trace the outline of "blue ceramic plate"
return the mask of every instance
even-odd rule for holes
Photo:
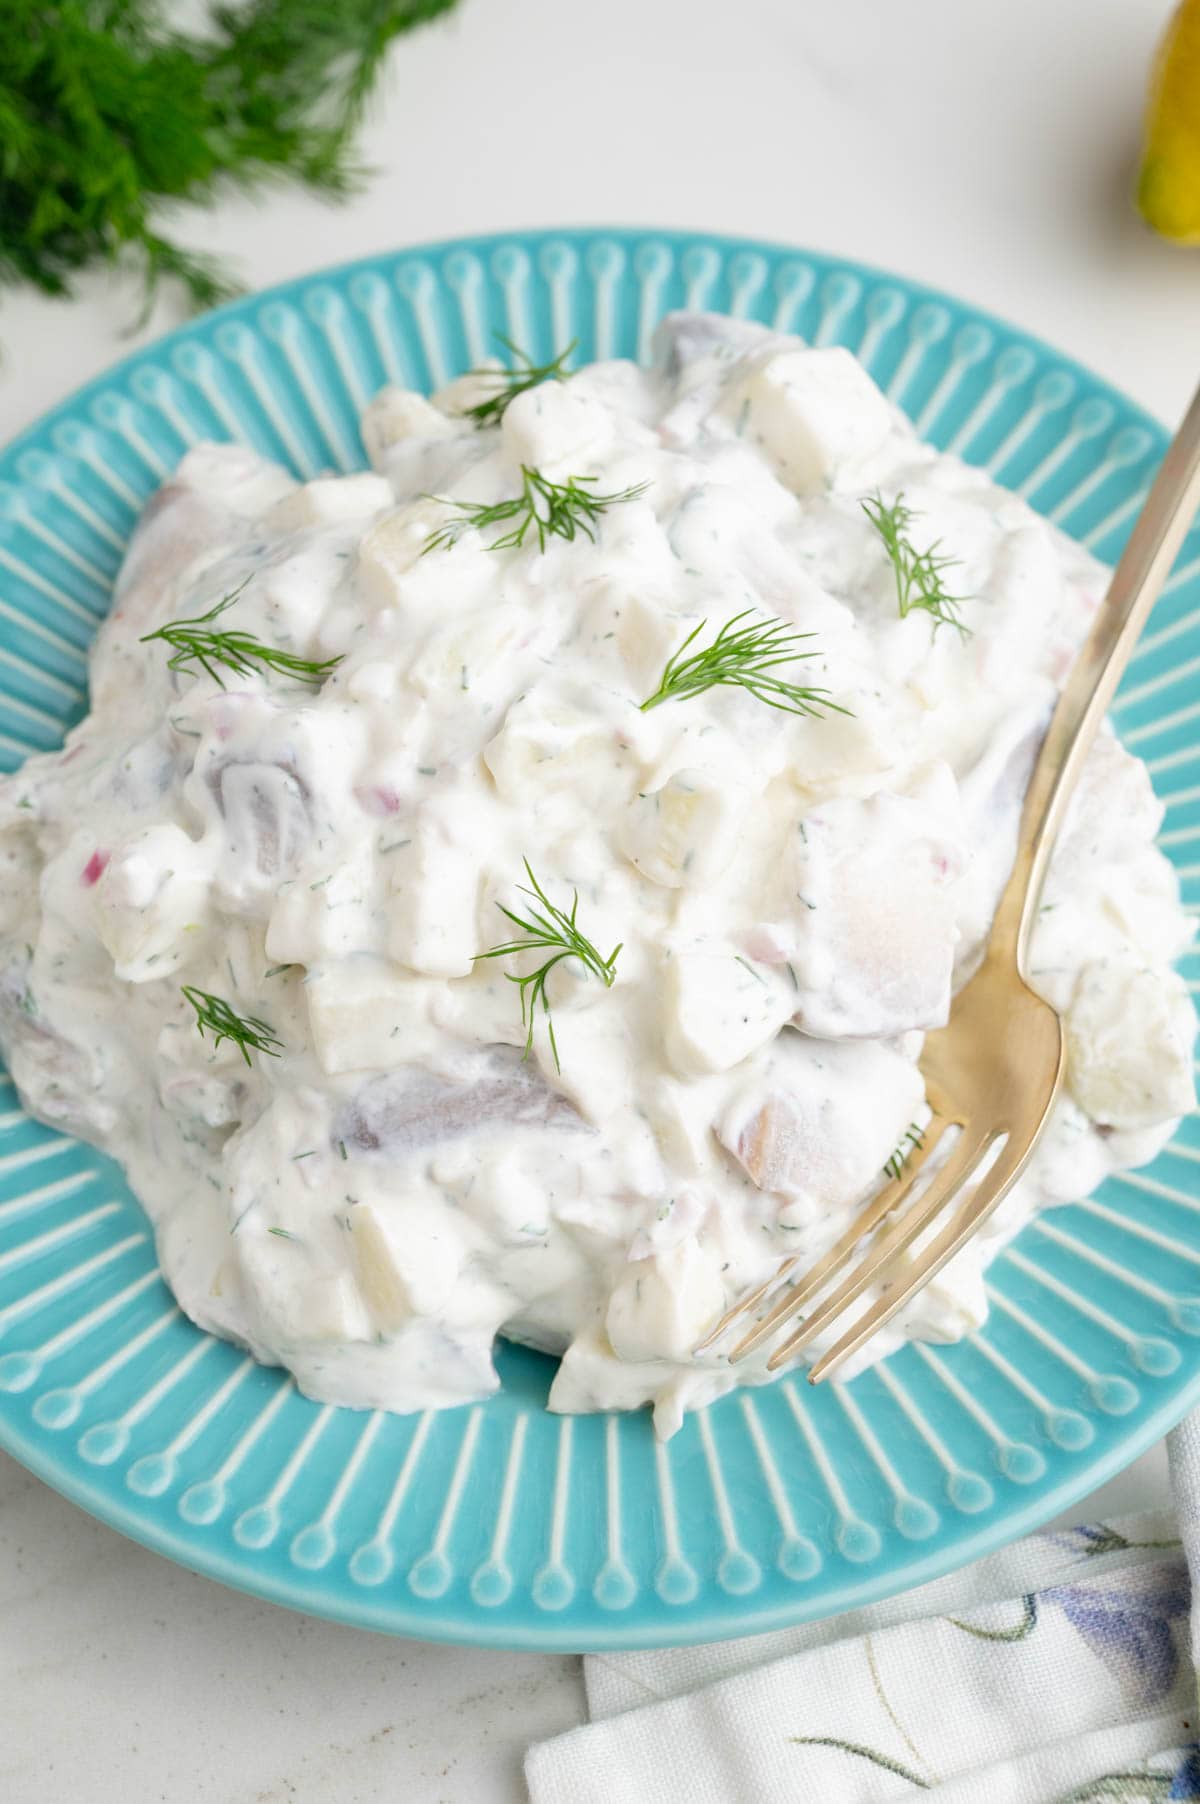
[[[128,1535],[200,1571],[273,1600],[368,1627],[429,1637],[534,1648],[620,1648],[740,1635],[840,1610],[938,1575],[1035,1526],[1123,1467],[1200,1397],[1200,1127],[1193,1117],[1157,1163],[1033,1224],[992,1265],[987,1329],[950,1349],[911,1346],[852,1383],[811,1389],[797,1376],[722,1401],[658,1446],[647,1413],[566,1419],[545,1411],[551,1361],[503,1346],[503,1391],[484,1405],[407,1418],[321,1406],[181,1317],[157,1272],[147,1223],[114,1165],[27,1119],[10,1085],[0,1093],[0,1443],[49,1483]],[[255,296],[176,333],[78,393],[0,455],[0,763],[11,770],[32,750],[54,746],[84,711],[86,652],[140,505],[198,438],[241,438],[305,476],[363,465],[356,415],[383,382],[434,387],[486,355],[500,330],[541,357],[577,337],[582,358],[643,355],[659,315],[681,305],[719,309],[852,348],[924,435],[985,468],[1106,559],[1117,555],[1165,444],[1160,427],[1069,359],[958,302],[878,272],[779,247],[675,233],[569,230],[448,243],[370,260]],[[1146,759],[1168,808],[1163,839],[1190,901],[1200,901],[1200,545],[1193,537],[1150,625],[1116,706],[1124,741]]]

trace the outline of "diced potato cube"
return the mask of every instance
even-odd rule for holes
[[[674,1071],[691,1076],[728,1070],[775,1037],[792,1013],[795,998],[790,983],[769,969],[751,966],[731,949],[707,946],[673,951],[664,966],[662,988],[666,1053]]]
[[[483,750],[483,756],[501,794],[509,801],[528,804],[537,793],[569,791],[576,808],[584,808],[633,787],[634,765],[629,747],[611,725],[566,701],[543,696],[524,696],[508,709],[503,726]]]
[[[399,674],[394,661],[388,658],[371,658],[354,666],[347,665],[343,680],[346,692],[355,702],[380,704],[390,712],[394,705],[399,685]]]
[[[609,409],[595,399],[576,392],[564,383],[549,381],[515,398],[504,411],[501,430],[506,447],[515,462],[544,471],[569,464],[573,470],[600,462],[613,440],[614,418]]]
[[[386,1332],[397,1332],[413,1312],[413,1305],[400,1262],[394,1254],[390,1237],[376,1212],[370,1205],[360,1204],[351,1218],[355,1261],[360,1289],[377,1325]]]
[[[896,765],[897,748],[895,715],[889,703],[882,702],[866,683],[851,685],[838,681],[833,699],[849,713],[831,711],[805,722],[805,759],[793,772],[797,788],[814,799],[850,794],[868,794],[886,784]],[[825,678],[813,680],[832,687]]]
[[[982,693],[1008,695],[1014,668],[1044,672],[1061,684],[1089,623],[1078,616],[1078,589],[1066,581],[1063,553],[1042,521],[995,533],[991,557],[973,581],[965,570],[954,570],[955,587],[970,595],[1004,595],[1004,605],[988,615],[987,630],[969,643],[973,661]],[[943,536],[953,545],[957,537],[955,511],[931,490],[935,517],[920,520],[929,542]],[[922,512],[922,498],[912,491],[905,495],[916,513]]]
[[[405,597],[404,579],[422,557],[429,537],[445,524],[447,509],[435,499],[420,497],[388,514],[369,529],[359,545],[355,562],[355,578],[358,592],[378,610],[400,605]]]
[[[539,623],[512,610],[492,608],[472,612],[432,631],[421,643],[405,673],[408,684],[426,697],[459,700],[468,695],[474,703],[504,693],[499,685],[511,685],[509,696],[516,689],[510,660],[514,651],[534,637]]]
[[[619,831],[620,847],[642,875],[671,889],[708,881],[729,859],[736,844],[746,804],[741,791],[710,772],[686,769],[677,771],[662,788],[635,797],[626,810]]]
[[[607,1335],[617,1357],[626,1361],[687,1360],[694,1346],[724,1308],[725,1294],[716,1259],[690,1239],[676,1246],[628,1263],[614,1284],[606,1314]]]
[[[574,1414],[638,1408],[662,1379],[662,1361],[634,1365],[618,1360],[601,1326],[577,1332],[565,1350],[554,1375],[547,1406],[553,1413]]]
[[[1060,1092],[1025,1175],[1010,1196],[1027,1186],[1038,1193],[1040,1207],[1048,1203],[1069,1202],[1094,1192],[1116,1166],[1146,1163],[1160,1150],[1156,1144],[1146,1158],[1115,1156],[1111,1143],[1116,1136],[1110,1131],[1102,1134],[1066,1088]],[[996,1217],[992,1217],[983,1232],[988,1233]]]
[[[268,460],[248,447],[230,443],[203,442],[186,452],[169,483],[150,497],[143,518],[147,520],[159,512],[161,503],[182,488],[221,502],[237,515],[255,519],[277,501],[297,489],[296,480],[279,465]]]
[[[413,1056],[409,1029],[424,987],[386,962],[366,955],[329,964],[310,975],[304,987],[316,1056],[327,1074],[398,1066]]]
[[[656,689],[667,661],[699,621],[699,617],[682,616],[675,611],[676,600],[650,586],[631,588],[627,581],[604,578],[589,587],[582,633],[583,641],[601,657],[614,648],[628,677],[634,698],[640,702]]]
[[[706,1169],[713,1152],[710,1112],[706,1112],[703,1106],[701,1087],[692,1082],[683,1084],[667,1076],[651,1082],[639,1099],[639,1104],[652,1130],[664,1163],[674,1174],[691,1177],[699,1175]]]
[[[116,850],[103,869],[93,891],[97,934],[113,959],[115,976],[123,981],[145,982],[168,976],[195,955],[202,937],[201,923],[205,920],[210,879],[205,851],[179,827],[165,824],[149,828]]]
[[[1124,1131],[1143,1128],[1189,1113],[1195,1105],[1192,1055],[1197,1019],[1183,979],[1173,971],[1152,969],[1116,959],[1091,962],[1083,967],[1067,1015],[1067,1085],[1082,1108],[1098,1124]]]
[[[384,1332],[396,1332],[414,1315],[434,1314],[446,1305],[458,1274],[459,1262],[454,1236],[440,1231],[437,1213],[422,1206],[406,1207],[402,1201],[385,1210],[364,1202],[355,1206],[349,1216],[358,1284],[377,1327]]]
[[[391,958],[413,970],[442,978],[467,976],[471,971],[479,948],[476,926],[480,885],[480,853],[455,835],[453,825],[425,812],[408,844],[389,854],[391,894],[388,906],[387,946]]]
[[[504,379],[506,367],[500,359],[488,356],[476,367],[457,376],[437,390],[433,397],[433,405],[450,421],[461,420],[466,423],[465,429],[474,429],[467,417],[471,409],[503,393],[506,385]]]
[[[615,627],[617,644],[627,669],[636,685],[636,698],[640,703],[657,691],[667,664],[699,623],[698,619],[683,617],[650,595],[625,594],[620,600]]]
[[[325,879],[317,878],[316,886],[303,879],[281,887],[272,904],[265,935],[265,954],[272,964],[314,964],[324,958],[339,958],[360,951],[369,942],[373,889],[365,859],[348,859],[339,863]]]
[[[341,477],[321,477],[296,488],[276,502],[264,519],[264,531],[281,533],[360,520],[394,506],[395,498],[389,482],[369,471]]]
[[[899,1316],[896,1325],[906,1336],[946,1344],[953,1344],[982,1327],[989,1314],[987,1295],[983,1272],[984,1255],[977,1242],[968,1244],[922,1289]]]
[[[278,556],[254,583],[253,602],[257,620],[252,622],[246,609],[239,621],[271,644],[318,660],[328,648],[325,637],[332,620],[335,625],[346,604],[330,606],[331,600],[337,593],[346,568],[343,535],[330,533],[317,537],[307,534],[294,536],[289,553]],[[339,650],[345,638],[336,639]]]
[[[637,791],[649,794],[664,787],[677,772],[702,775],[704,780],[720,782],[737,792],[744,807],[748,807],[752,793],[766,793],[762,785],[770,785],[773,749],[705,718],[688,718],[688,711],[680,708],[675,719],[666,720],[667,708],[647,714],[637,713],[634,718],[634,735],[640,723],[644,733],[638,743],[642,771]],[[789,803],[795,805],[794,771],[788,768],[786,789]]]
[[[420,394],[389,385],[379,392],[362,415],[360,426],[361,435],[371,463],[378,469],[386,463],[386,454],[392,446],[406,439],[434,439],[450,437],[457,431],[453,421]]]
[[[309,1343],[339,1343],[369,1340],[372,1332],[372,1321],[358,1283],[349,1271],[318,1275],[296,1284],[274,1284],[270,1290],[269,1313],[284,1345],[303,1345]],[[281,1259],[288,1257],[287,1248],[275,1255]]]
[[[723,408],[739,424],[744,437],[757,441],[773,459],[781,481],[800,496],[833,486],[859,462],[877,452],[897,426],[892,408],[856,359],[844,347],[779,351],[757,364],[743,381],[732,388]]]

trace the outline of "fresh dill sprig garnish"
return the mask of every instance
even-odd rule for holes
[[[666,664],[657,690],[639,706],[643,712],[669,700],[687,699],[717,686],[740,687],[771,707],[793,714],[818,717],[823,709],[846,714],[851,712],[830,699],[826,689],[796,685],[772,674],[776,667],[818,655],[798,647],[813,634],[797,632],[777,618],[742,626],[754,609],[745,609],[723,625],[710,646],[689,656],[684,656],[708,622],[701,621]]]
[[[933,633],[942,625],[952,625],[963,638],[971,632],[959,617],[959,610],[966,598],[947,592],[942,573],[958,563],[957,559],[939,553],[940,539],[921,551],[917,551],[906,534],[915,516],[904,504],[901,492],[889,508],[877,491],[860,503],[862,510],[880,535],[894,571],[901,619],[915,610],[927,611],[933,620]]]
[[[258,1018],[239,1016],[223,998],[184,984],[180,990],[195,1012],[197,1027],[203,1037],[207,1029],[214,1035],[214,1048],[227,1039],[237,1045],[247,1065],[251,1064],[250,1049],[275,1057],[279,1056],[284,1046],[267,1023]]]
[[[568,477],[565,483],[556,483],[531,466],[521,464],[522,494],[494,504],[479,504],[438,496],[428,496],[458,510],[461,515],[427,537],[422,555],[439,548],[451,548],[468,529],[482,530],[509,521],[516,522],[509,531],[490,543],[488,550],[520,549],[531,529],[536,532],[540,551],[544,551],[549,537],[556,536],[571,541],[580,533],[594,542],[594,523],[612,506],[637,499],[650,486],[644,482],[610,494],[597,494],[593,490],[597,477]]]
[[[335,200],[359,188],[365,172],[354,145],[368,95],[396,36],[446,11],[453,0],[250,0],[244,2],[169,9],[156,0],[5,0],[0,73],[0,285],[28,282],[49,295],[72,295],[80,275],[94,267],[141,277],[147,309],[162,283],[177,286],[196,308],[210,306],[241,288],[223,259],[190,249],[173,235],[182,202],[203,204],[235,187],[251,194],[268,192],[287,179]]]
[[[577,926],[578,891],[574,892],[569,914],[552,903],[541,888],[526,858],[524,865],[530,884],[518,888],[537,905],[522,916],[498,902],[499,910],[523,935],[475,956],[477,960],[493,959],[533,950],[547,950],[552,954],[538,969],[522,977],[506,972],[506,977],[520,988],[522,1021],[527,1027],[524,1057],[528,1058],[532,1049],[536,1010],[539,1002],[546,1020],[549,1042],[557,1070],[561,1068],[546,984],[553,969],[564,960],[576,958],[610,989],[615,980],[615,966],[623,941],[605,959]]]
[[[470,376],[491,382],[497,391],[487,398],[464,410],[462,417],[471,419],[480,428],[499,424],[510,403],[520,395],[546,382],[566,380],[566,363],[576,348],[578,341],[573,339],[564,350],[545,364],[534,364],[530,356],[504,335],[497,333],[496,338],[509,352],[514,361],[512,368],[506,369],[480,367],[467,372]]]
[[[168,660],[168,668],[177,671],[198,663],[223,689],[225,684],[217,666],[224,666],[240,676],[252,675],[257,665],[317,688],[342,660],[339,655],[319,662],[262,643],[246,631],[213,630],[211,624],[236,603],[246,585],[245,581],[200,617],[174,621],[141,637],[139,643],[161,641],[171,647],[174,655]]]
[[[894,1181],[899,1181],[909,1159],[916,1150],[924,1145],[924,1131],[914,1123],[908,1127],[896,1148],[885,1164],[884,1173]]]

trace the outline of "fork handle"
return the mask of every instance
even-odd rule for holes
[[[1088,638],[1059,697],[1029,783],[1023,807],[1015,863],[998,905],[988,955],[1014,956],[1023,977],[1029,938],[1051,851],[1067,805],[1100,724],[1127,665],[1143,625],[1166,580],[1200,504],[1200,388],[1170,446],[1119,561]]]

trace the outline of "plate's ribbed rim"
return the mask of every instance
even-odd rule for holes
[[[305,1504],[289,1549],[249,1538],[217,1540],[212,1516],[175,1511],[187,1472],[176,1481],[166,1455],[140,1445],[130,1447],[105,1424],[90,1432],[109,1436],[102,1453],[95,1441],[87,1460],[113,1462],[85,1466],[75,1459],[63,1436],[44,1429],[48,1417],[21,1422],[21,1398],[33,1381],[36,1360],[26,1353],[9,1353],[10,1341],[0,1343],[0,1443],[31,1470],[114,1528],[191,1568],[235,1588],[347,1624],[472,1644],[563,1650],[633,1647],[683,1643],[753,1633],[836,1612],[937,1576],[1044,1522],[1115,1473],[1169,1429],[1200,1398],[1200,1349],[1194,1342],[1185,1360],[1175,1343],[1159,1338],[1161,1324],[1122,1328],[1131,1375],[1139,1382],[1108,1375],[1114,1366],[1126,1368],[1106,1350],[1099,1364],[1077,1361],[1090,1374],[1090,1402],[1066,1385],[1049,1356],[1040,1363],[1037,1340],[1032,1353],[1023,1341],[1019,1371],[1010,1364],[1010,1377],[1001,1381],[1004,1358],[996,1347],[1012,1349],[1012,1336],[998,1335],[968,1376],[987,1407],[975,1413],[991,1424],[992,1441],[973,1439],[952,1408],[939,1414],[938,1405],[966,1388],[953,1375],[958,1368],[955,1349],[898,1366],[904,1386],[896,1385],[896,1397],[918,1401],[927,1426],[946,1436],[953,1458],[936,1471],[939,1489],[929,1491],[943,1516],[927,1502],[893,1442],[881,1447],[874,1425],[891,1420],[882,1410],[884,1387],[829,1387],[830,1394],[844,1389],[851,1401],[837,1405],[827,1397],[790,1405],[815,1463],[797,1475],[819,1471],[822,1458],[830,1464],[828,1494],[843,1486],[842,1503],[832,1514],[822,1503],[813,1519],[802,1516],[800,1528],[820,1540],[825,1563],[803,1572],[785,1565],[784,1554],[817,1551],[805,1535],[780,1547],[753,1510],[761,1505],[761,1514],[769,1518],[760,1467],[730,1429],[730,1413],[721,1404],[697,1431],[695,1417],[666,1455],[647,1451],[637,1422],[646,1418],[583,1419],[573,1440],[559,1425],[557,1447],[575,1447],[575,1461],[602,1487],[607,1474],[610,1560],[582,1573],[600,1610],[581,1595],[569,1608],[548,1586],[539,1598],[537,1582],[530,1593],[525,1549],[512,1553],[525,1531],[519,1519],[504,1543],[498,1521],[509,1525],[517,1478],[533,1472],[532,1496],[521,1501],[535,1510],[541,1495],[557,1488],[563,1472],[530,1432],[521,1468],[526,1429],[550,1419],[521,1390],[517,1401],[497,1399],[508,1407],[508,1453],[497,1463],[500,1448],[488,1440],[487,1412],[476,1409],[454,1412],[463,1429],[446,1471],[433,1461],[433,1485],[448,1482],[461,1496],[460,1473],[470,1481],[472,1451],[478,1442],[489,1447],[492,1491],[501,1491],[495,1538],[476,1548],[475,1555],[458,1553],[458,1571],[445,1558],[441,1527],[432,1543],[406,1527],[405,1559],[413,1559],[406,1590],[401,1568],[389,1588],[344,1567],[354,1541],[328,1534],[329,1507],[320,1505],[331,1481],[314,1487],[319,1502]],[[1071,453],[1118,418],[1126,439],[1139,441],[1118,453],[1115,438],[1102,460],[1098,454],[1094,475],[1066,492],[1066,499],[1049,515],[1073,517],[1077,499],[1127,467],[1158,458],[1166,440],[1162,429],[1147,413],[1082,365],[991,313],[945,294],[942,290],[836,255],[721,234],[590,225],[456,237],[393,251],[296,278],[205,315],[117,363],[26,429],[0,454],[0,564],[4,558],[5,506],[21,479],[24,458],[47,465],[61,429],[125,399],[113,390],[133,388],[141,406],[154,408],[158,391],[149,385],[182,366],[175,353],[220,341],[216,335],[237,328],[247,343],[245,324],[281,343],[281,321],[288,307],[320,324],[324,307],[335,288],[398,283],[402,267],[419,287],[420,273],[437,267],[438,277],[451,285],[455,279],[445,272],[471,261],[493,273],[504,255],[534,263],[555,247],[589,255],[605,248],[629,260],[639,284],[646,286],[639,263],[686,267],[689,258],[707,259],[734,291],[734,273],[753,264],[778,266],[776,276],[803,264],[809,277],[809,289],[829,295],[829,315],[853,311],[856,299],[897,299],[902,303],[898,315],[913,323],[910,348],[934,342],[956,321],[955,344],[963,343],[915,411],[919,430],[932,411],[934,421],[946,385],[952,395],[976,356],[965,341],[975,333],[979,358],[984,338],[998,339],[1010,354],[1028,359],[1029,370],[1058,385],[1060,397],[1076,385],[1088,397],[1021,487],[1038,494],[1062,463],[1071,469]],[[1157,647],[1154,654],[1155,676],[1128,699],[1135,704],[1133,737],[1159,734],[1166,725],[1156,720],[1157,701],[1142,702],[1142,692],[1171,686],[1175,655],[1182,653],[1191,614],[1185,620],[1172,620],[1167,636],[1173,641],[1164,678]],[[1128,528],[1138,497],[1128,493],[1119,507],[1104,513],[1084,541],[1110,551],[1117,530]],[[1195,1186],[1185,1165],[1176,1178],[1185,1190],[1150,1182],[1139,1185],[1151,1218],[1161,1196],[1194,1210]],[[748,1422],[765,1424],[770,1440],[781,1414],[793,1426],[781,1404],[772,1416],[772,1398],[782,1396],[783,1384],[741,1405]],[[1174,1299],[1170,1331],[1183,1339],[1200,1334],[1200,1298]],[[1012,1302],[1045,1305],[1045,1290],[1008,1271],[1002,1292]],[[1173,1237],[1162,1239],[1200,1266],[1200,1229],[1187,1245],[1187,1232],[1169,1218]],[[1025,405],[1028,421],[1011,434],[1018,443],[1061,401],[1043,403],[1036,396]],[[1063,1259],[1043,1238],[1037,1247],[1041,1265],[1025,1260],[1028,1269],[1052,1280]],[[373,1429],[357,1430],[342,1459],[352,1478],[358,1459],[367,1455]],[[716,1561],[720,1540],[713,1542],[713,1565],[720,1570],[713,1583],[713,1567],[708,1565],[707,1517],[721,1518],[725,1558]],[[0,1152],[0,1196],[20,1196],[22,1180],[6,1171],[10,1163]],[[229,1373],[219,1392],[233,1392],[239,1382],[231,1349],[221,1348],[220,1370]],[[603,1506],[603,1499],[579,1498],[576,1473],[566,1495],[576,1514]],[[1096,1335],[1074,1323],[1070,1330],[1073,1346],[1095,1353]],[[631,1507],[630,1483],[648,1487],[643,1521]],[[919,315],[944,315],[940,330],[918,339]],[[1142,1266],[1160,1280],[1142,1288],[1166,1304],[1161,1265]],[[1200,841],[1200,824],[1193,835],[1191,792],[1177,799],[1187,803],[1188,827],[1176,836]],[[1105,1297],[1116,1308],[1114,1285],[1097,1278],[1091,1295]],[[566,1570],[547,1556],[536,1577],[548,1574],[556,1582]],[[619,1560],[612,1564],[611,1510],[617,1507]],[[1023,1413],[1014,1410],[1013,1386],[1031,1400],[1041,1399]],[[953,1497],[954,1484],[961,1479],[978,1487],[969,1499]],[[1200,1140],[1180,1143],[1189,1160],[1200,1160]],[[1110,1267],[1126,1248],[1104,1240]],[[524,1593],[513,1588],[506,1560],[511,1555]],[[323,1551],[321,1536],[338,1552],[337,1572]],[[1200,898],[1200,867],[1184,867]],[[1171,754],[1163,762],[1191,764],[1193,753]],[[376,1536],[356,1551],[378,1553],[383,1544]],[[610,1566],[616,1582],[604,1596],[600,1594]],[[886,1473],[888,1455],[895,1455],[902,1471]],[[457,1526],[448,1498],[441,1520]],[[11,1205],[0,1204],[0,1239]],[[974,1464],[991,1473],[990,1484],[969,1469]],[[1094,1316],[1104,1316],[1082,1295],[1077,1298]],[[633,1575],[626,1554],[643,1580],[629,1588]],[[1200,627],[1186,644],[1200,648]],[[168,1429],[150,1439],[156,1451]],[[1029,1372],[1042,1383],[1044,1391],[1028,1383]],[[190,1486],[193,1494],[206,1488],[208,1481]],[[1079,1412],[1091,1409],[1096,1427]],[[0,686],[0,710],[9,705]],[[572,1560],[569,1531],[565,1564]],[[381,1446],[387,1438],[387,1428],[377,1436]],[[0,1309],[0,1336],[7,1310]],[[26,1157],[24,1152],[12,1156],[19,1165]],[[1056,1218],[1062,1223],[1078,1206]],[[138,375],[145,371],[146,382],[139,388]],[[1141,1320],[1135,1308],[1128,1323]],[[993,1340],[991,1325],[982,1338]]]
[[[166,1530],[156,1521],[134,1525],[100,1488],[89,1485],[40,1452],[38,1443],[16,1433],[0,1417],[0,1447],[50,1487],[123,1536],[233,1590],[347,1626],[434,1642],[518,1651],[579,1654],[687,1646],[766,1633],[861,1607],[944,1576],[1037,1529],[1113,1478],[1170,1432],[1200,1401],[1199,1370],[1185,1388],[1139,1419],[1137,1429],[1107,1456],[1088,1465],[1083,1484],[1070,1477],[1052,1490],[1036,1492],[1027,1504],[955,1543],[949,1555],[943,1547],[907,1564],[899,1583],[868,1570],[859,1584],[842,1586],[835,1603],[813,1612],[797,1612],[790,1599],[775,1608],[756,1609],[740,1626],[731,1626],[727,1617],[698,1614],[669,1619],[672,1633],[664,1640],[662,1617],[642,1626],[633,1619],[615,1619],[612,1634],[581,1637],[568,1623],[545,1617],[533,1633],[522,1635],[507,1619],[476,1610],[467,1631],[460,1614],[414,1614],[411,1622],[400,1622],[395,1606],[374,1609],[370,1594],[347,1592],[347,1603],[298,1595],[295,1581],[281,1581],[267,1569],[247,1571],[245,1563],[223,1557],[215,1550],[198,1551],[195,1538]]]
[[[729,233],[706,233],[686,228],[600,224],[593,226],[537,226],[416,242],[307,272],[236,298],[179,325],[122,358],[45,411],[13,437],[0,443],[0,459],[11,460],[150,358],[161,358],[196,332],[251,317],[264,303],[292,301],[323,281],[349,282],[356,275],[376,274],[381,264],[410,259],[442,259],[458,251],[481,257],[503,246],[559,241],[576,246],[602,241],[660,244],[676,250],[693,246],[711,247],[723,255],[736,252],[803,259],[853,274],[880,287],[896,286],[914,300],[966,311],[974,319],[1008,338],[1023,340],[1038,354],[1094,390],[1102,390],[1128,415],[1154,434],[1161,453],[1170,435],[1164,423],[1084,362],[1056,348],[1033,331],[972,300],[863,259],[834,251]]]

